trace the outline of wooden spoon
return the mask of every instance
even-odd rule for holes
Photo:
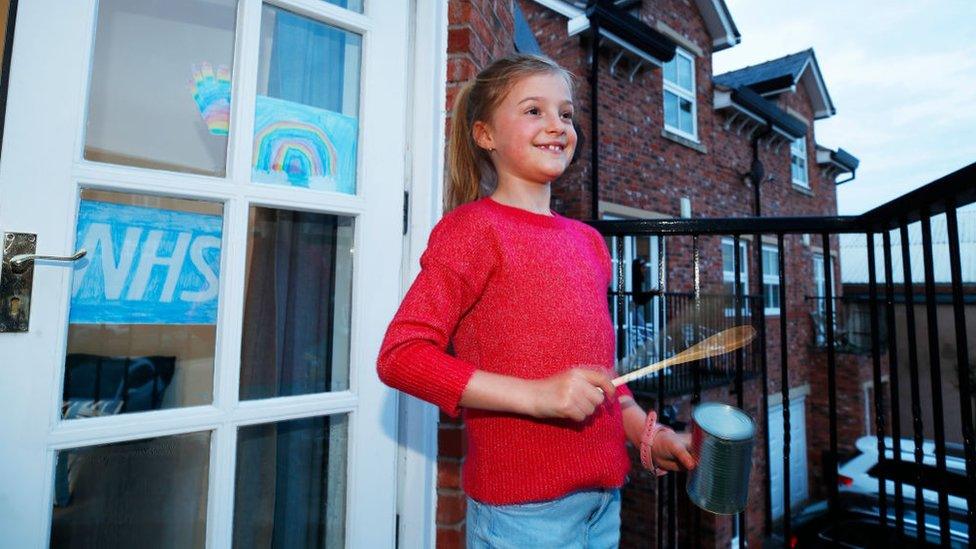
[[[750,325],[742,325],[727,329],[715,334],[679,353],[664,360],[649,365],[613,379],[612,382],[615,387],[625,384],[670,366],[702,359],[730,352],[749,344],[755,338],[756,330]]]

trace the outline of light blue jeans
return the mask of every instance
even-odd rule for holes
[[[468,549],[520,549],[531,548],[586,549],[606,549],[615,548],[619,546],[621,497],[619,489],[606,490],[589,490],[574,492],[558,499],[535,503],[508,505],[489,505],[467,498],[466,539]]]

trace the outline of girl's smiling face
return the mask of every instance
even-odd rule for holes
[[[551,182],[564,172],[572,159],[577,141],[577,135],[573,126],[574,108],[569,84],[563,76],[555,73],[544,73],[525,77],[516,82],[492,114],[489,122],[476,121],[473,126],[473,133],[478,146],[488,150],[498,175],[499,182],[512,179],[543,184]]]

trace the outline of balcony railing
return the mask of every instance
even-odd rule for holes
[[[872,308],[870,300],[857,297],[833,297],[834,314],[833,319],[833,328],[835,336],[835,350],[840,353],[869,354],[872,350]],[[826,335],[826,305],[824,297],[808,296],[806,298],[812,305],[810,314],[813,326],[813,343],[816,347],[825,348],[827,340]],[[885,348],[887,344],[885,309],[880,307],[876,313],[881,315],[879,319],[880,332],[878,336],[881,349]]]
[[[664,359],[722,330],[736,325],[736,297],[732,295],[712,294],[701,295],[697,301],[693,293],[663,292],[650,296],[645,304],[637,304],[628,298],[627,316],[616,322],[618,337],[618,373],[623,374]],[[654,399],[660,389],[665,397],[673,397],[692,394],[697,386],[701,390],[734,383],[736,374],[735,355],[722,355],[700,361],[695,369],[672,367],[629,383],[629,387],[637,393]],[[757,296],[748,295],[741,298],[739,322],[753,318],[757,313],[756,308],[760,302]],[[759,375],[758,356],[749,348],[744,350],[744,377],[748,380]],[[613,305],[618,293],[612,290],[609,294]]]
[[[779,390],[782,403],[783,440],[782,453],[783,471],[791,471],[790,387],[791,369],[800,367],[822,404],[808,407],[808,425],[824,413],[829,434],[823,451],[823,485],[836,533],[840,514],[837,466],[843,448],[854,448],[854,440],[840,439],[838,400],[853,398],[839,391],[837,377],[842,326],[864,351],[873,395],[869,414],[879,453],[877,520],[904,535],[913,530],[923,542],[927,528],[913,528],[910,523],[925,524],[925,498],[905,496],[906,486],[923,487],[938,494],[938,536],[943,546],[950,547],[949,492],[965,495],[965,519],[970,537],[976,532],[976,444],[974,436],[969,344],[967,340],[957,209],[976,202],[976,163],[859,216],[625,220],[589,222],[610,240],[614,257],[625,258],[625,249],[636,249],[630,238],[658,244],[656,269],[663,294],[648,296],[647,288],[629,286],[634,277],[625,261],[617,262],[616,283],[609,297],[618,332],[618,365],[624,372],[672,354],[730,324],[752,323],[759,333],[751,348],[710,363],[697,363],[636,384],[637,391],[656,395],[655,404],[662,413],[669,398],[690,393],[694,405],[712,379],[733,384],[736,404],[743,409],[743,385],[751,374],[759,377],[762,394],[759,433],[769,433],[767,392]],[[814,319],[815,306],[803,297],[812,293],[810,280],[794,280],[798,256],[818,246],[820,257],[832,257],[839,234],[853,234],[865,239],[869,279],[865,314],[860,317],[856,335],[851,330],[852,320],[839,322],[834,261],[818,261],[824,272],[815,277],[822,290],[822,319]],[[743,240],[752,239],[749,252],[754,288],[763,278],[763,248],[774,246],[778,254],[778,321],[767,317],[762,295],[749,297],[746,289],[740,255],[731,253],[735,281],[701,275],[724,271],[716,258],[719,238],[730,238],[736,251]],[[937,315],[931,220],[945,217],[951,292],[952,323]],[[945,398],[949,393],[960,406],[952,424],[960,427],[965,474],[956,479],[947,469]],[[675,494],[684,497],[672,479],[658,481],[658,496],[667,489],[666,527],[659,513],[659,546],[676,547]],[[809,345],[810,339],[796,338],[798,329],[814,333],[817,320],[822,332],[822,349],[810,344],[823,367],[797,363],[796,344]],[[751,501],[749,506],[764,504],[763,528],[768,536],[772,531],[769,442],[756,439],[765,456],[764,489],[764,502]],[[896,323],[892,255],[900,255],[905,320]],[[942,368],[940,331],[949,336],[956,366]],[[923,242],[921,256],[909,252],[908,228],[919,223]],[[717,304],[708,289],[736,288],[730,302]],[[782,474],[783,509],[791,510],[790,474]],[[785,540],[790,540],[791,518],[788,510],[778,526]],[[741,547],[747,538],[746,513],[736,518]],[[912,281],[911,263],[923,263],[924,279]],[[919,365],[920,347],[929,357],[925,383]],[[931,423],[932,441],[923,440],[923,414]],[[911,425],[902,425],[900,410],[911,407]],[[923,448],[934,448],[934,463],[924,463]],[[925,319],[915,319],[914,305],[924,305]],[[906,342],[909,356],[899,356],[899,342]],[[923,478],[923,471],[931,467],[939,474]],[[778,373],[776,385],[769,383],[773,368]],[[683,531],[700,532],[694,524],[683,527]],[[903,436],[915,443],[903,449]],[[700,512],[694,512],[694,523],[701,522]],[[894,484],[894,491],[887,489],[886,479]],[[886,454],[885,436],[892,440]],[[901,236],[892,247],[892,234]],[[640,320],[632,320],[642,306]],[[903,450],[915,459],[903,459]],[[921,394],[927,384],[932,393]]]

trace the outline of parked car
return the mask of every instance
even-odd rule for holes
[[[940,547],[940,531],[937,508],[927,505],[924,526],[924,543],[917,544],[917,525],[914,509],[906,509],[904,516],[904,530],[900,534],[896,527],[894,510],[889,508],[887,514],[887,522],[883,524],[879,517],[877,496],[847,492],[839,495],[839,506],[836,525],[830,516],[827,501],[819,501],[807,506],[792,519],[790,541],[784,544],[782,530],[776,532],[764,542],[764,546],[775,547],[785,546],[794,549],[830,547],[861,548],[868,549],[910,546]],[[969,538],[965,521],[957,518],[950,521],[950,547],[960,549],[969,547]]]
[[[792,518],[790,543],[784,544],[781,530],[768,540],[772,546],[786,546],[794,548],[838,546],[856,548],[893,547],[916,543],[918,528],[915,505],[916,483],[921,472],[924,506],[924,546],[939,546],[940,540],[938,490],[925,487],[939,488],[948,492],[950,542],[952,547],[969,547],[969,534],[966,519],[967,504],[964,491],[966,486],[965,463],[962,445],[947,444],[946,459],[946,473],[942,476],[937,467],[933,441],[922,441],[923,458],[921,468],[915,461],[915,444],[913,439],[901,439],[900,461],[894,460],[892,437],[883,438],[887,461],[879,463],[876,437],[868,436],[857,440],[855,444],[858,453],[838,467],[838,514],[836,524],[831,520],[826,500],[810,504]],[[896,478],[902,482],[904,530],[900,534],[896,528],[896,515],[894,506]],[[880,520],[878,477],[886,478],[885,491],[887,497],[886,524]]]
[[[915,442],[911,439],[901,438],[900,461],[894,461],[893,442],[891,437],[884,437],[885,453],[888,461],[881,465],[878,459],[877,437],[866,436],[858,439],[855,444],[859,454],[838,467],[839,491],[878,496],[878,476],[886,478],[885,489],[889,502],[893,502],[895,494],[895,479],[902,480],[902,492],[906,508],[914,505],[917,477],[920,472],[923,480],[923,496],[927,506],[931,505],[938,509],[938,491],[924,486],[941,487],[949,492],[948,500],[950,515],[965,516],[968,506],[965,497],[966,476],[963,446],[956,444],[946,444],[946,471],[944,479],[936,466],[934,442],[927,440],[922,443],[923,457],[921,470],[914,460]]]

